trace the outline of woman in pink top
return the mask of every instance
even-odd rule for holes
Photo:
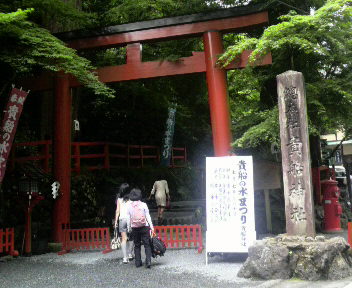
[[[151,258],[152,256],[150,242],[150,233],[154,234],[154,229],[152,221],[150,216],[148,207],[147,207],[146,203],[140,201],[142,197],[141,190],[137,188],[131,190],[129,197],[132,202],[128,208],[128,212],[129,218],[128,220],[129,230],[132,230],[133,237],[135,249],[135,263],[136,267],[142,266],[141,253],[141,246],[143,242],[146,257],[145,262],[146,268],[151,268]]]

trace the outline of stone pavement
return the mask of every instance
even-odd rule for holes
[[[312,282],[295,279],[287,280],[252,280],[240,278],[236,276],[244,260],[235,255],[226,254],[209,257],[209,264],[205,265],[205,253],[199,254],[193,249],[168,249],[164,257],[153,259],[151,270],[144,267],[137,268],[131,263],[122,265],[122,252],[118,250],[104,255],[99,251],[92,251],[74,252],[61,256],[51,253],[29,257],[23,257],[0,263],[0,287],[21,288],[54,288],[61,287],[108,288],[112,287],[135,288],[143,287],[156,288],[177,288],[184,287],[191,288],[195,287],[204,288],[249,288],[253,287],[266,288],[316,288],[320,287],[335,288],[352,288],[352,277],[337,281],[318,281]]]

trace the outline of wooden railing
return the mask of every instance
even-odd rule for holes
[[[63,231],[64,235],[64,240],[62,244],[62,250],[58,252],[58,255],[62,255],[68,253],[72,250],[82,250],[101,249],[105,249],[101,252],[105,254],[113,251],[110,247],[110,237],[109,228],[86,228],[84,229],[67,229]]]
[[[6,253],[12,256],[18,256],[19,254],[17,250],[16,251],[14,247],[15,239],[15,235],[14,228],[6,228],[4,229],[0,228],[0,254],[5,253]]]
[[[199,253],[201,253],[203,249],[203,244],[201,226],[198,224],[194,225],[189,225],[167,226],[154,226],[154,230],[158,238],[162,240],[168,249],[171,248],[197,248]]]
[[[160,149],[158,146],[144,145],[129,145],[116,143],[102,142],[72,142],[72,171],[79,173],[83,167],[88,170],[108,169],[120,167],[131,167],[142,168],[149,165],[157,166],[160,162]],[[42,141],[18,143],[14,143],[12,149],[9,163],[11,168],[15,167],[16,163],[33,162],[37,162],[40,167],[46,172],[50,172],[51,168],[52,154],[52,142],[49,140]],[[173,147],[170,167],[182,167],[186,165],[187,157],[186,148],[179,148]]]

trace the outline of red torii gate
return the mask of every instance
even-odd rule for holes
[[[237,63],[224,68],[215,65],[219,55],[223,53],[222,34],[228,32],[239,32],[254,26],[263,25],[268,22],[268,13],[257,6],[247,7],[246,6],[220,10],[214,12],[167,18],[108,27],[101,30],[88,32],[76,31],[59,34],[58,37],[67,42],[69,47],[79,50],[100,47],[127,46],[127,64],[117,66],[103,67],[96,70],[100,80],[106,83],[142,79],[185,74],[200,73],[206,73],[208,90],[215,156],[229,156],[231,139],[229,110],[226,79],[226,70],[245,67],[251,51],[244,52]],[[70,88],[82,85],[75,78],[70,75],[59,73],[54,80],[48,75],[44,75],[27,85],[33,90],[45,90],[54,89],[55,99],[53,153],[54,163],[53,172],[56,180],[61,184],[61,196],[56,200],[53,218],[53,237],[55,242],[62,242],[63,235],[62,230],[70,224],[70,217],[71,129],[71,99]],[[141,43],[153,42],[181,38],[192,37],[203,37],[204,45],[204,52],[194,52],[192,56],[183,58],[176,62],[141,62]],[[261,65],[271,64],[271,55],[262,60]]]

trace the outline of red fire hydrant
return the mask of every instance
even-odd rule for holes
[[[342,208],[339,203],[339,199],[340,191],[337,185],[338,182],[333,180],[322,180],[321,183],[321,188],[323,193],[324,217],[324,232],[337,232],[342,231],[340,223],[340,217],[342,213]]]

